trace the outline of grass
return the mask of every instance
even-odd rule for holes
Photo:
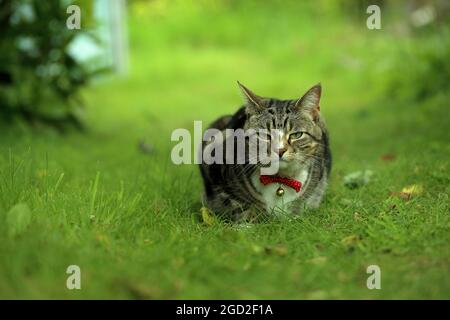
[[[310,9],[299,18],[294,7],[240,7],[240,11],[219,7],[177,5],[172,8],[136,6],[130,21],[132,67],[129,77],[102,81],[86,91],[88,133],[59,134],[48,128],[29,128],[1,125],[0,145],[0,298],[38,298],[235,299],[335,299],[448,298],[450,294],[449,267],[450,263],[449,176],[448,93],[440,93],[420,102],[390,96],[388,78],[393,63],[402,53],[402,39],[395,38],[387,31],[369,31],[362,25]],[[199,213],[202,185],[197,166],[174,166],[170,160],[170,134],[175,127],[192,129],[194,120],[211,121],[220,115],[235,111],[242,101],[236,85],[238,79],[258,93],[286,98],[301,94],[319,80],[323,85],[322,109],[330,130],[334,163],[330,185],[325,202],[317,211],[307,212],[294,221],[274,220],[250,226],[202,223]],[[367,185],[352,190],[343,186],[343,177],[358,170],[373,170],[374,176]],[[82,290],[68,290],[66,268],[74,264],[80,266],[82,274]],[[366,268],[373,264],[380,266],[382,290],[368,290]],[[411,185],[419,186],[424,190],[408,200],[391,194]],[[144,154],[137,148],[141,139],[154,146],[154,154]],[[283,18],[268,25],[268,19],[274,16]],[[387,154],[395,156],[390,162],[382,159]]]

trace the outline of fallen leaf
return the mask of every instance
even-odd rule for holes
[[[418,195],[422,193],[423,193],[423,187],[420,185],[413,184],[403,188],[401,192],[413,195]]]
[[[423,187],[420,185],[413,184],[405,187],[399,192],[390,192],[390,195],[399,197],[407,201],[414,197],[423,193]]]
[[[214,225],[216,223],[216,219],[214,215],[210,212],[208,208],[204,207],[203,206],[200,210],[202,217],[203,222],[207,225],[210,226]]]
[[[395,160],[396,156],[392,154],[385,154],[381,156],[381,160],[386,161],[391,161]]]
[[[6,221],[8,229],[9,234],[12,236],[18,235],[24,232],[29,225],[31,221],[31,212],[27,204],[19,203],[10,209],[10,210],[7,214]]]

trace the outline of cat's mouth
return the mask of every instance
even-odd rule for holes
[[[290,169],[292,166],[292,161],[291,163],[290,159],[284,159],[281,158],[277,159],[273,159],[267,164],[261,166],[264,167],[277,167],[279,172],[279,170],[283,170]]]

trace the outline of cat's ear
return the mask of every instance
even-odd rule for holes
[[[314,120],[318,117],[320,109],[320,101],[322,88],[320,83],[318,83],[307,91],[295,104],[295,107],[299,109],[303,109],[308,111],[310,112],[313,119]]]
[[[247,103],[247,107],[248,111],[253,112],[257,112],[263,110],[263,104],[262,102],[263,98],[257,95],[238,81],[237,82],[244,96]]]

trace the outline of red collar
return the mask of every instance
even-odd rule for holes
[[[301,190],[302,184],[300,181],[289,178],[275,176],[265,175],[261,175],[260,178],[260,182],[264,185],[266,185],[272,183],[280,183],[290,187],[294,189],[297,193]]]

